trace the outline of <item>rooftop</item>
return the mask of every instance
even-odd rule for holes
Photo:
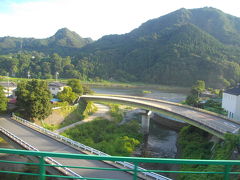
[[[6,82],[0,82],[0,85],[6,88],[7,87],[17,87],[17,84],[13,82],[8,82],[10,83]]]
[[[240,95],[240,87],[239,86],[237,87],[233,87],[235,88],[228,89],[225,91],[223,92],[225,93],[235,95],[237,96]]]
[[[66,84],[59,82],[52,82],[48,84],[48,86],[61,87],[66,86]]]

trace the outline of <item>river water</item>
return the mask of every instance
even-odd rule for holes
[[[155,121],[151,120],[150,127],[150,131],[148,139],[148,150],[147,154],[151,157],[156,157],[173,158],[176,156],[177,150],[177,145],[176,147],[178,133],[176,131],[158,124]],[[128,95],[146,97],[158,99],[165,100],[173,102],[180,102],[186,99],[186,94],[175,92],[169,92],[151,89],[144,89],[144,91],[151,91],[151,93],[143,93],[143,89],[135,88],[102,88],[96,87],[98,88],[92,88],[96,93],[109,94]]]

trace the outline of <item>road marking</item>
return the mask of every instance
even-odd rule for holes
[[[227,122],[224,122],[225,125],[236,128],[236,126]]]

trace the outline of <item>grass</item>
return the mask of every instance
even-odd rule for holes
[[[2,138],[0,136],[0,143],[5,143],[6,141]]]
[[[81,103],[80,102],[78,106],[65,106],[60,109],[54,110],[60,113],[65,117],[63,121],[59,124],[49,124],[42,122],[41,126],[42,125],[45,128],[52,131],[59,129],[74,123],[82,120],[88,116],[96,111],[97,111],[97,107],[91,102],[86,103],[88,104]]]

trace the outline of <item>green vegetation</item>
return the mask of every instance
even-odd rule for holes
[[[177,85],[184,86],[189,86],[199,79],[204,80],[208,86],[218,88],[228,86],[229,82],[235,83],[239,81],[240,68],[239,63],[239,58],[240,53],[239,46],[239,41],[235,42],[234,38],[236,37],[240,39],[238,26],[240,19],[230,16],[212,8],[203,8],[191,10],[182,9],[166,15],[149,21],[143,24],[138,28],[127,34],[121,35],[113,35],[105,36],[97,41],[83,48],[80,55],[80,59],[86,59],[93,67],[95,73],[98,73],[97,77],[101,79],[111,79],[128,82],[137,81],[159,84]],[[231,32],[234,36],[230,35],[228,31],[223,27],[231,26]],[[223,26],[216,28],[213,22],[217,24],[223,24]],[[231,36],[232,42],[224,41]]]
[[[211,100],[209,100],[203,105],[203,109],[213,112],[215,112],[215,113],[227,116],[227,112],[221,107],[221,103],[210,99]]]
[[[0,86],[0,113],[5,112],[7,109],[7,105],[8,99],[6,97],[2,86]]]
[[[181,150],[181,158],[192,159],[212,159],[223,160],[230,159],[233,151],[236,149],[240,142],[240,135],[225,134],[225,141],[218,142],[212,150],[213,144],[210,140],[210,135],[202,130],[192,126],[188,126],[181,129],[179,136],[179,143]],[[181,168],[182,171],[223,171],[224,167],[215,165],[182,165]],[[201,179],[216,180],[223,179],[223,175],[215,174],[206,175],[192,174],[191,175],[185,174],[179,175],[179,179],[184,180],[189,180],[187,179],[196,180],[203,180]],[[237,167],[232,167],[235,168]]]
[[[65,131],[62,135],[66,136],[76,141],[78,141],[84,144],[95,148],[111,155],[130,156],[132,152],[133,152],[137,145],[139,145],[142,140],[142,136],[139,132],[140,126],[138,122],[132,121],[123,125],[119,125],[119,123],[122,119],[122,112],[120,108],[116,105],[111,105],[111,114],[114,120],[110,121],[103,119],[97,119],[91,122],[80,125]]]
[[[62,107],[61,109],[55,110],[56,111],[61,114],[65,117],[63,121],[59,124],[48,124],[45,122],[43,120],[41,125],[43,126],[43,127],[52,131],[56,130],[74,123],[82,120],[86,118],[91,114],[97,110],[97,108],[92,102],[88,102],[80,101],[78,106],[71,106],[67,105]]]
[[[80,101],[78,106],[75,106],[77,107],[71,110],[73,111],[66,116],[64,121],[60,124],[59,128],[61,128],[69,125],[84,119],[88,117],[91,114],[97,110],[97,107],[92,103],[94,102],[88,102]]]
[[[64,102],[68,102],[69,104],[73,104],[77,97],[77,94],[73,92],[71,87],[64,87],[63,91],[59,92],[57,95],[58,99],[59,99]]]
[[[205,91],[205,82],[201,80],[199,80],[192,86],[191,90],[191,94],[188,96],[187,97],[185,103],[186,101],[186,104],[196,107],[199,107],[200,98],[199,97],[201,93]]]
[[[0,143],[5,143],[6,141],[2,138],[0,136]]]
[[[54,35],[48,38],[44,39],[24,38],[6,37],[0,38],[0,53],[8,53],[22,51],[38,51],[50,54],[53,53],[57,53],[65,56],[70,53],[71,54],[75,54],[80,50],[78,49],[92,42],[93,41],[89,38],[83,38],[81,37],[76,33],[67,29],[68,28],[62,28],[57,31]]]
[[[60,78],[75,78],[83,80],[92,80],[100,83],[104,80],[127,82],[142,82],[152,84],[161,84],[179,86],[190,86],[199,79],[205,80],[207,87],[222,88],[236,84],[240,78],[240,47],[240,33],[239,29],[240,19],[236,17],[231,16],[213,8],[201,8],[191,10],[181,9],[161,17],[148,21],[129,33],[122,35],[113,35],[105,36],[91,44],[89,39],[83,39],[75,33],[65,29],[61,29],[53,36],[49,38],[40,40],[24,38],[25,39],[8,37],[0,38],[0,75],[6,75],[10,69],[10,76],[22,77],[26,77],[28,71],[33,72],[30,77],[49,79],[55,77],[55,73],[58,72]]]
[[[79,79],[70,79],[69,81],[68,79],[67,85],[71,87],[73,92],[77,94],[77,95],[81,95],[85,92],[84,91],[82,84],[81,84]]]
[[[18,111],[27,119],[33,120],[35,119],[42,120],[49,116],[51,114],[52,110],[52,106],[50,102],[50,101],[52,97],[47,84],[45,81],[36,80],[33,80],[29,81],[23,81],[19,83],[18,84],[16,93],[17,97],[17,103]]]
[[[198,80],[192,87],[190,93],[190,95],[188,95],[184,103],[182,104],[186,104],[191,106],[200,108],[223,115],[227,115],[227,113],[221,106],[221,98],[219,102],[219,99],[222,95],[222,92],[218,89],[209,88],[208,90],[211,94],[213,96],[217,96],[218,98],[218,99],[214,98],[205,97],[201,97],[203,92],[207,91],[206,90],[205,86],[205,82],[201,80]],[[200,102],[202,101],[205,101],[205,103]]]
[[[151,93],[153,92],[146,90],[141,91],[146,94]]]

